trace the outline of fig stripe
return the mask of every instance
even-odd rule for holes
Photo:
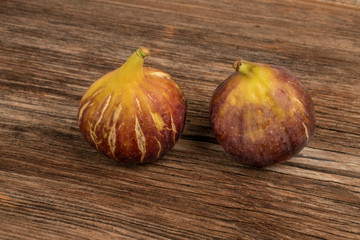
[[[252,1],[198,0],[181,1],[151,0],[144,1],[106,0],[87,1],[71,0],[1,0],[0,5],[0,239],[200,239],[358,239],[360,235],[360,67],[360,18],[360,4],[358,0],[317,0],[295,1],[256,0]],[[186,125],[181,138],[172,150],[156,162],[139,167],[122,165],[97,153],[85,142],[78,129],[77,112],[81,97],[95,80],[120,66],[140,45],[150,48],[151,54],[144,64],[169,73],[182,90],[188,102]],[[244,166],[231,159],[216,141],[209,124],[209,102],[215,88],[233,71],[232,64],[238,58],[286,67],[302,81],[313,98],[317,119],[315,133],[308,146],[290,161],[261,170]],[[108,137],[109,149],[119,138]],[[169,114],[167,124],[170,129],[171,120]]]

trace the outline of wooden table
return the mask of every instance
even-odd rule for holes
[[[273,0],[238,1],[232,0],[132,0],[61,0],[0,0],[0,239],[360,239],[360,5],[359,1]],[[171,73],[188,100],[186,128],[177,145],[160,160],[148,165],[126,167],[98,153],[89,146],[81,135],[77,123],[78,104],[86,89],[98,78],[121,65],[141,45],[151,48],[151,56],[146,61],[146,65]],[[232,63],[240,57],[247,60],[284,66],[294,72],[304,83],[312,95],[316,110],[317,122],[315,134],[309,145],[295,157],[286,162],[263,169],[255,169],[242,165],[228,156],[217,142],[210,128],[208,117],[209,102],[214,89],[233,71]]]

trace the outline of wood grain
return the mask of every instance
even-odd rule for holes
[[[260,0],[250,1],[214,0],[167,1],[163,0],[92,0],[59,1],[51,0],[1,0],[0,6],[0,239],[360,239],[360,27],[360,7],[358,1],[336,0],[324,1]],[[145,64],[171,73],[183,91],[188,101],[188,114],[184,133],[175,148],[160,160],[152,164],[128,167],[119,164],[95,152],[83,139],[77,126],[77,109],[81,96],[93,81],[122,64],[129,55],[141,45],[149,46],[152,54]],[[260,170],[244,166],[231,159],[218,144],[209,126],[208,105],[213,91],[232,71],[232,62],[240,57],[252,61],[271,63],[289,68],[303,81],[313,97],[317,119],[316,133],[307,148],[289,161]]]

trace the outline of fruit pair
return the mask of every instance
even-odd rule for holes
[[[174,82],[169,74],[159,70],[143,66],[144,59],[150,54],[147,48],[141,47],[119,68],[105,75],[95,82],[87,91],[81,100],[78,115],[79,126],[82,133],[91,146],[109,157],[124,163],[145,163],[159,158],[174,146],[183,130],[185,123],[187,103],[178,85]],[[301,82],[290,72],[284,68],[245,61],[235,61],[234,66],[236,72],[217,87],[211,100],[210,113],[211,126],[218,140],[225,150],[242,163],[259,167],[268,166],[287,159],[300,151],[309,141],[314,131],[315,125],[315,115],[311,97]]]

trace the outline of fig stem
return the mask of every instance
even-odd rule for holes
[[[143,75],[143,71],[142,71],[144,60],[150,53],[149,49],[144,47],[140,47],[131,55],[121,67],[116,70],[115,74],[113,79],[116,79],[116,82],[130,83],[131,82],[138,81],[142,81],[144,76]]]
[[[137,55],[143,58],[147,57],[150,53],[149,49],[145,47],[140,47],[136,52]]]
[[[233,65],[233,68],[236,70],[234,71],[239,71],[240,68],[242,64],[242,60],[236,60]]]
[[[233,65],[233,67],[236,71],[241,73],[244,74],[249,74],[256,65],[257,64],[244,60],[236,60]]]

